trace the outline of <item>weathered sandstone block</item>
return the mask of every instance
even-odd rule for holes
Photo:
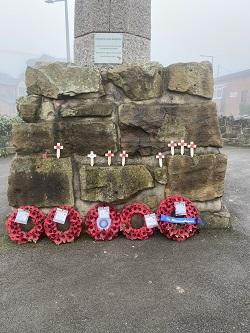
[[[143,165],[131,165],[123,167],[121,166],[101,167],[97,167],[81,166],[80,172],[81,200],[92,201],[117,202],[125,200],[133,196],[137,193],[143,190],[154,187],[154,181],[148,169]]]
[[[72,167],[70,158],[53,159],[51,158],[44,160],[39,157],[38,158],[26,157],[18,157],[13,160],[11,167],[11,173],[9,177],[9,182],[8,197],[10,206],[17,207],[23,205],[34,205],[38,207],[52,207],[63,204],[74,205],[74,199],[72,181]]]
[[[200,202],[199,201],[195,202],[194,203],[199,211],[202,212],[217,212],[221,211],[222,207],[222,199],[220,198],[215,199],[210,201]]]
[[[165,69],[165,87],[170,90],[183,93],[187,93],[192,95],[196,95],[210,99],[212,99],[213,95],[213,71],[211,63],[207,62],[203,62],[199,63],[180,63],[171,65]]]
[[[145,100],[160,97],[162,93],[162,73],[163,67],[156,63],[149,63],[141,65],[121,65],[109,70],[107,75],[110,80],[124,91],[125,95],[133,100]]]
[[[28,67],[26,73],[26,85],[28,94],[34,94],[56,99],[62,96],[73,96],[81,94],[95,93],[100,92],[103,90],[100,73],[98,69],[94,67],[81,67],[74,64],[70,64],[57,62],[58,63],[44,64],[39,64],[33,67]]]
[[[193,141],[199,146],[206,147],[210,146],[221,147],[222,143],[216,109],[216,105],[212,102],[205,102],[207,103],[179,105],[161,105],[157,104],[147,105],[143,105],[135,103],[124,104],[119,107],[119,120],[121,128],[121,140],[122,146],[127,148],[132,153],[140,152],[143,155],[148,155],[156,153],[160,150],[166,150],[167,144],[172,140],[178,142],[182,138],[188,142]]]
[[[166,188],[166,194],[168,195],[181,194],[195,201],[206,201],[215,199],[223,196],[224,192],[224,181],[227,163],[227,157],[223,154],[211,154],[209,155],[200,155],[193,158],[186,156],[181,156],[177,155],[171,158],[168,158],[168,171],[169,179]]]
[[[111,102],[103,101],[99,100],[97,101],[93,100],[71,99],[73,100],[69,100],[61,106],[60,112],[60,116],[63,117],[106,117],[111,116],[115,108],[115,104]]]
[[[62,153],[65,157],[76,153],[82,155],[86,155],[92,150],[97,154],[104,156],[104,153],[109,149],[115,152],[117,151],[117,142],[116,125],[109,121],[100,120],[70,119],[65,119],[56,123],[56,134],[57,142],[63,143],[64,148]]]
[[[18,113],[21,119],[28,123],[36,122],[38,118],[38,115],[41,104],[42,99],[41,96],[33,95],[29,95],[31,96],[24,96],[17,99],[17,107]]]
[[[205,212],[201,213],[201,217],[203,218],[206,223],[204,226],[205,229],[227,229],[231,228],[232,224],[231,217],[230,219],[230,214],[226,208],[224,206],[221,211],[213,213],[209,212]]]
[[[168,178],[167,169],[165,165],[164,164],[163,168],[158,167],[154,168],[153,168],[152,172],[153,171],[154,178],[159,184],[163,184],[163,185],[167,184],[168,180]]]
[[[44,122],[42,123],[32,123],[28,124],[24,123],[19,124],[15,124],[12,129],[12,143],[15,148],[17,153],[24,154],[28,154],[44,152],[46,150],[49,152],[53,152],[53,148],[55,143],[54,138],[53,123],[49,122]]]
[[[39,120],[44,121],[52,121],[56,119],[57,117],[58,116],[54,106],[54,104],[51,99],[43,98],[43,103],[42,101],[41,109],[39,115]]]

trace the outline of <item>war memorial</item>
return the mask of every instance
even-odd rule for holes
[[[242,28],[250,24],[243,17],[243,0],[233,4],[222,0],[219,7],[216,1],[108,0],[68,0],[14,1],[2,3],[0,23],[6,25],[5,45],[14,50],[21,46],[25,52],[51,43],[59,54],[70,55],[65,52],[63,7],[69,7],[69,24],[72,19],[75,5],[74,53],[71,61],[29,62],[25,75],[27,94],[16,101],[18,116],[12,129],[11,148],[15,148],[15,154],[0,158],[0,217],[0,333],[12,333],[249,333],[249,299],[250,171],[249,166],[250,122],[245,119],[218,118],[218,110],[214,100],[214,69],[218,61],[216,53],[224,52],[224,59],[243,67],[245,58],[238,53],[247,51]],[[20,43],[7,31],[8,20],[20,37]],[[201,60],[200,54],[215,54],[214,64]],[[231,51],[236,39],[242,39],[241,48]],[[13,21],[14,13],[23,20]],[[164,65],[152,59],[163,59]],[[228,86],[228,99],[233,99]],[[44,34],[45,39],[41,40],[37,34]],[[223,146],[227,142],[236,146]],[[227,37],[231,43],[227,49]]]
[[[17,108],[23,122],[13,128],[13,144],[17,152],[11,166],[8,191],[9,205],[15,207],[33,206],[46,214],[53,209],[52,220],[46,223],[53,241],[56,237],[57,227],[51,232],[52,225],[55,221],[56,207],[63,210],[76,209],[86,223],[88,233],[98,240],[111,239],[127,227],[127,236],[133,239],[146,239],[154,232],[147,226],[133,227],[128,217],[138,214],[148,216],[157,212],[158,222],[162,225],[161,214],[175,214],[160,208],[165,199],[170,197],[172,207],[175,201],[183,203],[187,199],[184,215],[188,214],[188,207],[192,204],[194,214],[186,217],[198,218],[198,211],[207,228],[230,228],[230,215],[222,203],[227,157],[219,151],[223,144],[217,116],[216,105],[212,102],[213,90],[213,77],[212,66],[209,62],[172,64],[164,68],[160,63],[150,62],[151,18],[151,1],[118,1],[77,0],[75,10],[75,63],[39,63],[32,67],[28,67],[26,73],[27,96],[17,100]],[[168,228],[162,227],[160,231],[170,237],[178,225],[167,223]],[[179,232],[176,241],[194,234],[192,227],[187,224],[184,236]],[[100,207],[109,209],[103,225],[99,225]],[[144,228],[141,237],[136,236],[140,227]],[[78,235],[82,226],[77,226],[75,231]],[[167,209],[169,202],[162,205]],[[72,233],[67,241],[72,241]],[[17,233],[15,228],[10,231]]]

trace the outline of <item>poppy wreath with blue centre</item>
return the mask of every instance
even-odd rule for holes
[[[120,229],[120,217],[119,213],[116,208],[107,204],[103,203],[97,205],[89,210],[86,216],[86,220],[85,221],[87,234],[92,238],[97,241],[113,240],[114,238],[118,236]],[[108,218],[100,218],[98,210],[99,207],[109,207],[110,217]]]

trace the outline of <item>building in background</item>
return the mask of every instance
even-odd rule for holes
[[[17,77],[19,78],[14,78],[8,74],[0,73],[0,115],[13,116],[17,115],[16,104],[16,100],[18,97],[25,96],[26,94],[25,76],[24,72]],[[35,63],[40,62],[46,63],[49,62],[64,61],[64,59],[56,58],[46,55],[42,55],[41,57],[37,58],[30,59],[26,61],[26,67],[35,65]],[[25,67],[24,70],[25,72]]]
[[[218,112],[220,116],[232,116],[236,117],[250,116],[250,70],[243,71],[231,74],[216,78],[215,81],[214,100],[217,104]]]
[[[18,80],[7,74],[0,73],[0,115],[14,116],[16,113],[16,102],[17,94]]]

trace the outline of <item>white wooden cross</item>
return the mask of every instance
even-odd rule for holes
[[[189,143],[188,147],[190,150],[190,156],[193,157],[194,155],[194,149],[198,148],[196,147],[198,146],[193,143],[195,142],[190,142],[190,145]]]
[[[168,145],[168,147],[172,148],[171,149],[171,153],[173,157],[175,153],[175,147],[177,147],[177,145],[178,144],[174,143],[174,141],[171,141]]]
[[[163,160],[165,157],[165,155],[160,152],[159,152],[157,156],[156,154],[156,159],[160,160],[159,161],[159,165],[161,169],[163,166]]]
[[[112,162],[112,157],[114,157],[114,153],[113,155],[112,151],[109,150],[106,154],[105,152],[105,157],[109,158],[108,159],[108,165],[110,166]]]
[[[122,151],[124,152],[120,153],[120,156],[122,160],[122,166],[125,166],[126,160],[127,157],[128,159],[128,155],[126,151]]]
[[[94,160],[97,156],[96,153],[95,155],[93,151],[91,151],[90,154],[87,155],[88,158],[90,158],[90,165],[93,166],[94,166]]]
[[[182,139],[180,142],[179,144],[178,142],[178,146],[181,147],[181,155],[184,155],[185,147],[187,147],[187,143],[184,143],[186,142]]]
[[[63,145],[62,147],[60,143],[57,143],[56,147],[55,145],[54,148],[56,151],[57,149],[57,157],[59,160],[60,156],[60,150],[64,149],[63,148]]]

